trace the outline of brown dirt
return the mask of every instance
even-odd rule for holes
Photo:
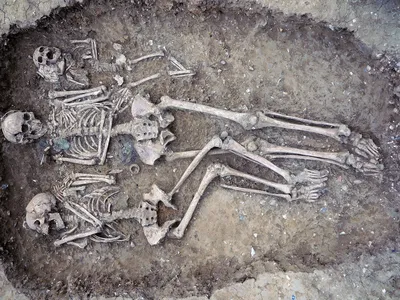
[[[140,86],[134,92],[148,92],[154,101],[165,95],[238,111],[267,109],[307,118],[347,124],[353,129],[373,138],[382,148],[386,168],[382,183],[354,172],[316,163],[290,161],[277,163],[296,172],[305,167],[330,170],[327,193],[315,204],[281,202],[269,197],[251,196],[227,191],[220,188],[217,181],[209,188],[183,240],[165,240],[161,245],[152,247],[147,244],[139,225],[135,220],[120,222],[120,229],[130,235],[135,247],[128,243],[91,245],[86,251],[68,246],[55,249],[52,243],[57,237],[57,232],[45,238],[23,228],[25,206],[35,194],[46,190],[67,171],[77,171],[85,168],[69,165],[61,166],[51,161],[40,167],[41,142],[22,146],[2,141],[1,152],[4,171],[1,182],[9,184],[9,189],[0,192],[0,253],[6,264],[8,276],[15,286],[34,298],[57,298],[68,295],[123,294],[140,295],[149,299],[171,296],[209,295],[211,291],[232,282],[241,281],[265,271],[289,270],[309,272],[326,266],[356,259],[363,253],[375,253],[392,246],[399,233],[399,205],[394,196],[398,188],[399,159],[396,153],[398,131],[388,129],[390,123],[398,120],[398,115],[393,114],[394,105],[393,86],[400,83],[388,59],[373,59],[370,50],[344,30],[331,31],[325,24],[314,22],[306,17],[288,17],[252,6],[243,8],[232,5],[186,5],[169,1],[160,1],[152,5],[138,1],[92,1],[84,5],[62,10],[41,21],[37,28],[9,35],[3,44],[0,77],[0,111],[19,109],[31,111],[45,121],[49,112],[46,95],[50,87],[36,75],[31,56],[35,48],[41,45],[53,45],[67,51],[71,48],[69,40],[90,37],[97,39],[101,60],[110,61],[116,54],[112,47],[115,42],[122,44],[125,57],[132,58],[157,50],[158,46],[164,46],[183,63],[198,72],[192,80],[170,80],[166,76],[156,82]],[[166,189],[174,185],[189,161],[170,163],[161,161],[153,167],[141,165],[141,174],[132,177],[127,166],[118,159],[123,144],[131,141],[126,136],[113,140],[111,150],[116,156],[103,167],[86,168],[86,171],[103,171],[117,167],[125,170],[117,179],[129,197],[129,206],[136,206],[153,182]],[[225,121],[194,113],[174,112],[176,120],[171,128],[178,138],[170,147],[175,151],[201,148],[212,136],[226,130],[241,141],[246,135],[239,127]],[[174,199],[179,211],[162,209],[161,221],[182,216],[196,190],[207,165],[216,161],[224,162],[238,169],[273,180],[279,180],[269,172],[233,156],[206,158]],[[274,143],[335,150],[343,146],[319,136],[273,129],[254,132]],[[127,81],[137,80],[166,68],[165,61],[146,61],[130,73],[121,73]],[[91,85],[114,84],[112,74],[91,72]],[[250,255],[251,246],[256,250],[255,258]]]

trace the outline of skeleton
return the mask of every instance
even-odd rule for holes
[[[129,208],[122,210],[112,210],[112,198],[120,192],[119,188],[114,186],[115,182],[115,178],[111,175],[105,175],[76,173],[67,177],[62,184],[54,188],[54,195],[50,193],[41,193],[34,196],[27,206],[26,223],[29,228],[45,235],[49,234],[50,222],[55,220],[56,224],[55,230],[67,229],[61,234],[61,238],[54,242],[54,246],[60,246],[64,244],[71,244],[83,248],[87,245],[87,238],[95,242],[104,243],[125,241],[127,240],[124,235],[114,228],[113,223],[116,221],[126,219],[136,219],[143,227],[144,233],[150,244],[157,244],[167,233],[169,229],[177,220],[166,221],[162,226],[158,226],[157,219],[157,202],[150,203],[146,201],[142,201],[137,208]],[[108,184],[83,196],[78,195],[84,191],[89,184]],[[56,211],[56,198],[60,201],[58,206],[63,207],[70,214],[64,214],[63,217]],[[79,228],[83,228],[83,232],[75,233]]]
[[[29,143],[40,138],[45,134],[47,130],[45,126],[41,122],[41,121],[35,118],[34,113],[30,112],[14,111],[8,111],[1,119],[1,128],[4,136],[9,142],[19,144],[24,144]]]
[[[345,125],[309,120],[268,111],[251,113],[240,113],[173,99],[167,96],[161,97],[161,102],[157,105],[150,102],[149,96],[133,95],[129,89],[161,77],[160,72],[134,82],[127,83],[125,87],[112,94],[104,86],[78,91],[51,91],[49,95],[53,108],[50,124],[53,142],[65,138],[68,142],[68,146],[62,154],[56,155],[56,160],[87,165],[104,164],[110,139],[121,134],[133,136],[135,149],[143,163],[153,165],[157,159],[164,155],[167,161],[185,158],[194,158],[174,187],[168,192],[164,192],[154,183],[149,193],[145,193],[139,207],[122,210],[113,210],[111,201],[120,190],[112,186],[96,189],[85,195],[81,195],[87,185],[100,182],[113,186],[116,180],[110,175],[76,174],[63,183],[62,191],[54,194],[70,214],[64,218],[67,224],[73,224],[54,245],[58,246],[68,244],[84,247],[89,239],[96,242],[114,242],[124,240],[124,235],[113,228],[114,221],[125,219],[135,219],[143,226],[144,234],[151,245],[157,244],[167,235],[172,238],[182,238],[200,200],[208,186],[215,178],[232,176],[242,178],[251,182],[264,185],[265,189],[255,189],[223,184],[222,187],[240,192],[254,193],[282,198],[287,201],[315,202],[323,194],[328,176],[328,170],[305,170],[295,173],[275,165],[271,160],[278,158],[287,158],[319,161],[339,166],[346,169],[351,167],[366,175],[379,175],[384,167],[379,163],[380,157],[379,149],[372,140],[352,131]],[[167,128],[174,120],[174,116],[167,111],[176,109],[203,113],[232,121],[240,125],[247,131],[271,127],[294,130],[327,136],[347,146],[348,150],[336,152],[326,152],[286,147],[274,145],[263,139],[253,136],[240,143],[235,140],[226,133],[214,137],[200,150],[187,151],[174,153],[168,149],[168,144],[176,138]],[[182,220],[176,228],[169,228],[179,220],[166,221],[160,228],[157,222],[157,212],[159,201],[169,208],[176,209],[172,199],[207,154],[231,153],[264,167],[279,175],[284,182],[275,182],[239,171],[221,163],[212,163],[208,168]],[[79,51],[83,49],[82,60],[90,60],[96,71],[116,71],[122,69],[131,70],[134,65],[145,60],[162,57],[166,57],[175,69],[166,71],[169,76],[177,78],[196,74],[187,69],[173,57],[164,51],[160,51],[131,60],[120,54],[115,64],[102,63],[98,60],[97,45],[93,39],[71,41]],[[44,214],[54,213],[55,203],[48,194],[47,198],[42,196],[44,209],[30,210],[32,217],[30,223],[37,231],[46,234],[46,225],[34,227],[36,220]],[[53,50],[57,58],[42,56],[48,58],[44,65],[55,74],[60,75],[62,56],[60,51]],[[128,108],[130,103],[133,120],[127,123],[114,125],[113,119]],[[40,205],[40,201],[34,199],[31,206]],[[77,228],[86,228],[91,227],[75,234]],[[44,220],[52,221],[56,219],[45,216]],[[51,82],[55,76],[46,75]],[[140,167],[134,165],[132,172]]]
[[[272,112],[240,113],[219,109],[204,105],[192,103],[184,101],[175,100],[167,96],[163,96],[160,103],[156,105],[152,103],[145,98],[136,97],[132,104],[132,114],[134,118],[148,117],[153,116],[162,124],[166,118],[171,119],[170,115],[166,110],[171,109],[188,110],[213,115],[222,118],[230,120],[239,124],[246,130],[253,130],[271,127],[282,128],[301,131],[318,134],[330,137],[350,146],[350,151],[335,152],[337,153],[306,150],[273,145],[259,138],[255,138],[245,141],[244,146],[250,151],[257,152],[259,156],[266,154],[273,158],[291,158],[311,160],[317,160],[338,165],[344,168],[352,167],[361,172],[367,175],[375,175],[380,173],[383,169],[383,165],[379,164],[380,156],[379,149],[372,140],[363,138],[361,134],[351,132],[349,128],[345,125],[314,121],[280,114]],[[174,154],[164,150],[162,154],[167,154],[167,159],[172,160],[180,158],[191,157],[196,155],[199,151],[194,151]],[[224,153],[227,151],[219,151],[216,153]]]
[[[162,97],[158,105],[151,103],[147,97],[136,96],[133,101],[131,110],[134,121],[144,118],[157,120],[160,127],[165,128],[172,122],[173,118],[166,110],[171,109],[181,109],[204,113],[231,120],[241,125],[245,130],[253,130],[268,127],[275,127],[303,131],[327,136],[349,145],[353,153],[346,151],[332,153],[277,146],[270,144],[266,141],[258,138],[249,139],[242,145],[226,134],[219,137],[215,137],[201,150],[174,154],[166,149],[150,147],[154,158],[159,157],[164,154],[175,159],[182,157],[195,157],[173,189],[168,194],[154,184],[150,193],[144,194],[144,199],[150,202],[163,202],[167,207],[176,208],[171,202],[172,197],[195,169],[204,156],[214,148],[219,148],[218,153],[231,153],[235,154],[269,169],[281,176],[286,182],[285,184],[268,181],[258,177],[244,173],[221,164],[212,164],[208,169],[188,209],[179,225],[170,232],[170,236],[174,238],[182,238],[201,197],[209,184],[216,177],[236,176],[261,184],[278,191],[280,193],[225,185],[222,187],[244,192],[250,192],[280,197],[288,201],[301,200],[308,202],[315,202],[323,192],[328,174],[326,170],[321,171],[305,170],[297,175],[277,166],[262,155],[265,154],[276,157],[316,160],[338,165],[344,168],[353,167],[357,170],[367,175],[376,175],[382,170],[383,166],[379,164],[379,148],[369,139],[364,139],[360,134],[354,133],[345,125],[320,122],[293,117],[271,112],[266,113],[258,112],[254,114],[250,113],[238,113],[214,108],[207,106],[175,100],[167,96]],[[143,162],[153,164],[156,159]]]

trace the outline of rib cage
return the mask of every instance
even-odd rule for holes
[[[53,118],[52,123],[54,124],[53,135],[56,139],[64,139],[68,141],[68,149],[63,149],[63,156],[84,160],[96,159],[100,164],[104,163],[109,141],[107,137],[110,134],[112,125],[112,103],[108,101],[100,103],[94,103],[89,105],[65,106],[58,110],[53,112]]]

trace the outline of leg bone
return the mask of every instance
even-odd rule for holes
[[[351,132],[347,126],[342,124],[333,124],[334,128],[326,128],[322,126],[306,125],[307,120],[302,124],[292,123],[288,121],[283,121],[276,118],[269,117],[261,112],[258,112],[254,114],[250,113],[238,113],[208,106],[189,102],[176,100],[166,96],[162,96],[161,101],[157,106],[161,111],[169,108],[183,110],[189,110],[212,115],[233,121],[241,125],[244,129],[249,130],[259,129],[267,127],[275,127],[293,130],[297,130],[324,135],[340,141],[344,137],[349,136]]]
[[[201,198],[209,184],[217,177],[236,176],[251,180],[251,181],[263,184],[281,191],[289,196],[291,200],[303,199],[313,201],[319,196],[318,191],[326,185],[323,183],[306,188],[298,190],[292,185],[287,185],[271,182],[233,169],[224,165],[218,164],[213,164],[207,168],[207,171],[200,184],[198,189],[193,198],[182,220],[178,226],[171,231],[169,236],[173,238],[182,238],[187,227]],[[279,193],[278,196],[283,197]]]
[[[172,197],[179,189],[185,181],[192,173],[201,161],[207,154],[210,150],[216,147],[221,147],[222,141],[218,136],[214,136],[196,156],[185,171],[181,177],[178,182],[174,187],[168,194],[161,190],[157,185],[153,185],[151,193],[144,194],[144,199],[155,205],[159,202],[163,202],[167,206],[176,209],[170,202]]]

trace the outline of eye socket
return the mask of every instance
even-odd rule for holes
[[[49,60],[53,59],[54,56],[52,51],[49,51],[46,55],[48,59],[51,59]]]
[[[36,135],[37,133],[35,130],[31,132],[32,135]]]
[[[38,62],[41,63],[43,62],[43,60],[41,56],[38,57]]]
[[[41,224],[39,220],[35,220],[34,224],[37,226],[41,226],[39,225]]]
[[[24,124],[23,124],[21,129],[23,133],[29,132],[28,131],[29,129],[28,125]]]
[[[44,51],[44,47],[40,47],[39,50],[39,52],[43,52]]]
[[[30,114],[26,113],[24,113],[23,118],[25,120],[30,120],[31,118]]]

